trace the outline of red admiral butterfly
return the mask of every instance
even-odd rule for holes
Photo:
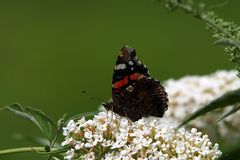
[[[168,101],[167,94],[164,88],[159,81],[150,77],[147,67],[141,62],[137,59],[136,55],[136,51],[131,47],[125,46],[121,50],[118,56],[115,67],[112,80],[112,101],[111,101],[102,105],[108,110],[111,110],[121,116],[129,117],[128,118],[133,121],[137,121],[143,117],[151,116],[162,117],[165,112],[168,108]]]

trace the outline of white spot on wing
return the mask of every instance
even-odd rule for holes
[[[129,65],[133,65],[134,63],[131,61],[129,61]]]
[[[126,64],[122,63],[124,64],[119,64],[115,66],[115,70],[125,69],[126,68]]]

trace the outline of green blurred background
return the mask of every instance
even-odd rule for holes
[[[148,67],[152,76],[162,81],[171,78],[177,78],[189,74],[206,74],[219,69],[230,69],[234,67],[228,60],[228,56],[223,52],[223,48],[212,45],[211,33],[205,30],[205,25],[200,21],[179,11],[171,12],[165,9],[163,3],[159,3],[155,0],[106,0],[34,1],[1,0],[0,6],[0,107],[16,102],[43,110],[57,120],[64,113],[72,115],[84,112],[97,110],[100,103],[89,98],[81,93],[82,88],[86,90],[92,95],[106,101],[111,97],[111,82],[112,72],[119,49],[124,45],[128,44],[136,49],[140,60],[144,62]],[[13,147],[34,146],[32,142],[14,139],[14,134],[19,133],[41,136],[40,132],[34,125],[7,112],[0,112],[0,150]],[[229,21],[234,21],[240,25],[239,9],[240,1],[234,0],[229,0],[229,4],[222,8],[215,9],[218,15]],[[16,159],[44,159],[32,154],[20,154],[0,157],[1,160]],[[207,4],[218,4],[224,0],[208,0]]]

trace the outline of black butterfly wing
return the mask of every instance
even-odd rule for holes
[[[168,101],[167,94],[164,87],[160,84],[160,82],[154,79],[150,78],[144,78],[143,80],[145,85],[144,86],[145,89],[148,93],[144,99],[142,101],[142,105],[145,110],[146,110],[146,114],[142,116],[148,116],[163,117],[163,116],[165,112],[168,108]]]
[[[108,103],[104,104],[104,105],[107,110],[111,110],[121,116],[125,116],[132,120],[132,121],[136,121],[143,117],[151,116],[162,117],[164,113],[167,109],[168,107],[167,103],[168,103],[167,93],[165,92],[164,87],[161,86],[160,82],[154,79],[148,77],[144,77],[132,84],[133,90],[129,92],[126,88],[121,94],[113,94],[112,101]]]
[[[128,46],[124,46],[121,50],[118,56],[114,70],[112,82],[112,100],[108,103],[103,104],[107,110],[111,110],[121,116],[127,117],[133,121],[137,121],[139,119],[143,117],[151,116],[162,117],[164,113],[168,107],[167,103],[168,103],[167,93],[165,92],[164,87],[161,86],[160,82],[150,77],[147,67],[141,62],[140,62],[136,56],[136,51],[132,48]]]

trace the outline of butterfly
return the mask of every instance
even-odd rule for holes
[[[112,100],[108,102],[103,104],[106,110],[110,110],[116,113],[121,116],[127,117],[134,122],[144,117],[152,116],[159,117],[163,117],[164,113],[168,108],[168,101],[167,94],[164,88],[159,81],[151,77],[150,76],[148,69],[142,62],[138,60],[135,49],[128,46],[124,46],[120,51],[119,55],[118,55],[112,79]]]

